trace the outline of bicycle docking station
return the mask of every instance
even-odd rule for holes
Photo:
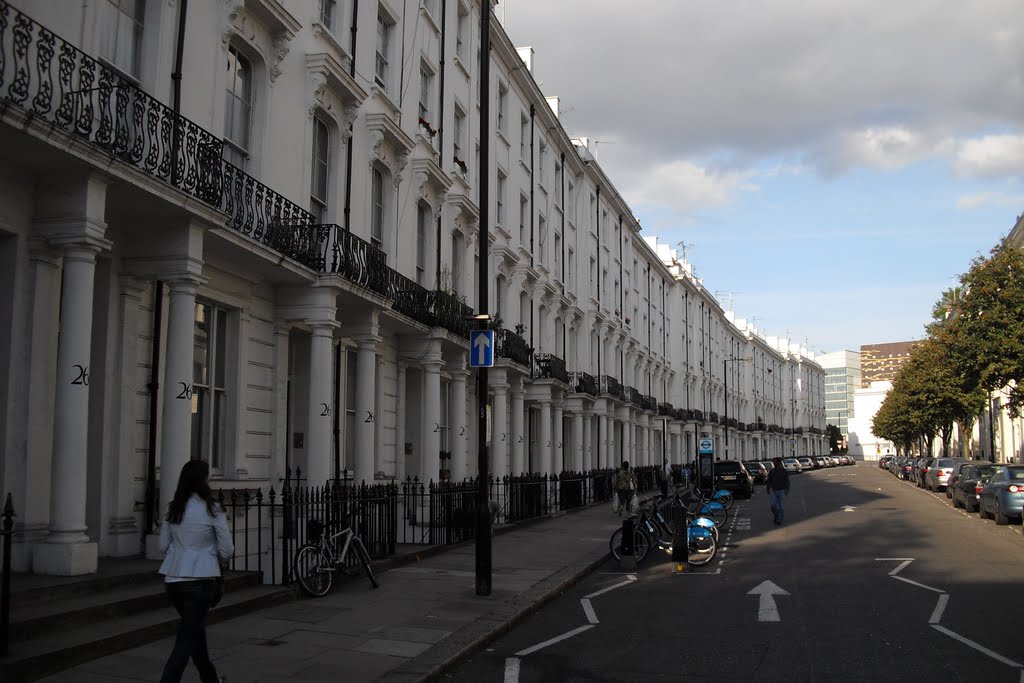
[[[634,553],[634,539],[635,525],[634,520],[631,516],[627,516],[623,521],[622,530],[620,554],[620,566],[627,570],[635,570],[637,565]]]
[[[680,574],[686,571],[688,563],[688,530],[685,510],[680,505],[672,505],[673,538],[672,549],[672,562],[674,566],[674,573]]]

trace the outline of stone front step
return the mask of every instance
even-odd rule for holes
[[[165,596],[162,577],[151,571],[109,576],[97,576],[18,593],[11,614],[9,657],[0,661],[0,680],[13,682],[36,680],[91,660],[151,642],[176,633],[179,618]],[[209,624],[225,620],[295,598],[292,587],[264,586],[258,572],[229,572],[226,578],[225,595],[221,603],[209,613]]]

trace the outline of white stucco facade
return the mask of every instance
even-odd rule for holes
[[[131,31],[114,31],[111,22],[125,21],[106,0],[10,2],[3,49],[11,51],[13,31],[24,31],[32,58],[8,59],[31,73],[24,95],[9,79],[0,83],[0,170],[0,275],[8,295],[0,306],[0,371],[4,388],[0,490],[13,492],[18,512],[15,565],[57,575],[93,572],[98,557],[139,554],[151,529],[146,510],[149,486],[166,501],[181,465],[191,457],[210,460],[218,487],[268,487],[299,467],[310,483],[341,475],[357,482],[468,477],[476,474],[475,376],[469,371],[465,314],[480,310],[476,283],[481,250],[492,276],[486,309],[500,322],[498,361],[490,373],[491,475],[572,470],[692,459],[698,433],[712,433],[734,459],[825,452],[823,372],[807,349],[760,333],[721,307],[675,252],[640,234],[640,225],[583,140],[571,140],[558,121],[556,100],[546,97],[499,25],[493,24],[490,140],[479,137],[479,2],[394,0],[321,4],[315,0],[233,0],[190,3],[186,17],[179,120],[172,111],[179,3],[149,1]],[[479,207],[479,145],[490,146],[490,206]],[[55,84],[49,94],[40,89],[38,51],[49,33],[61,38],[43,73]],[[477,231],[483,211],[489,217],[489,245],[482,251]],[[15,29],[18,10],[35,21]],[[58,74],[61,53],[73,77]]]

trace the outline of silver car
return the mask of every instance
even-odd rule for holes
[[[802,467],[799,461],[795,458],[783,458],[783,465],[786,471],[790,473],[798,473],[802,472]]]
[[[957,464],[964,461],[959,458],[940,458],[931,464],[925,476],[925,487],[934,492],[945,491],[949,478]]]

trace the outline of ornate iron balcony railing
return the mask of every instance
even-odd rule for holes
[[[122,161],[183,191],[212,206],[218,206],[221,193],[221,161],[223,141],[146,93],[130,81],[5,2],[0,0],[0,100],[17,105],[29,115],[86,140]]]
[[[431,310],[433,317],[433,324],[444,328],[468,341],[470,320],[474,313],[473,309],[462,301],[457,294],[435,290],[430,292]]]
[[[657,411],[659,416],[666,416],[670,417],[675,418],[676,411],[671,403],[666,402],[662,402],[657,405]]]
[[[564,360],[550,353],[534,353],[534,364],[533,375],[534,379],[554,379],[569,385],[569,378]]]
[[[588,373],[577,371],[569,373],[570,383],[572,390],[578,393],[585,393],[592,396],[597,396],[598,392],[598,384],[596,378]]]
[[[496,357],[506,359],[524,366],[530,367],[532,362],[532,349],[526,341],[519,335],[509,329],[497,329],[495,333]]]
[[[645,411],[656,412],[657,410],[657,402],[655,397],[650,395],[643,395],[641,398],[641,405]]]
[[[622,400],[623,396],[623,389],[618,379],[609,375],[601,375],[599,379],[599,394],[610,396]]]

